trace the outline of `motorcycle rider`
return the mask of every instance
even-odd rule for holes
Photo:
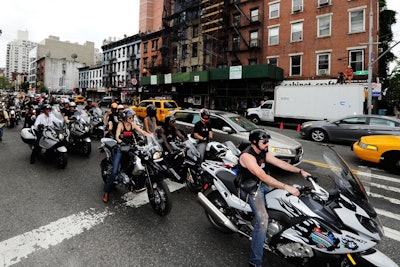
[[[0,143],[2,140],[4,129],[5,126],[10,124],[10,120],[7,112],[4,107],[2,103],[0,103]]]
[[[30,163],[33,164],[35,161],[35,157],[38,153],[40,149],[39,144],[40,139],[42,136],[42,132],[44,127],[53,125],[54,122],[60,122],[51,112],[52,108],[50,104],[47,104],[43,106],[44,112],[39,115],[36,119],[34,124],[34,128],[36,136],[36,139],[31,155]]]
[[[159,129],[158,134],[161,138],[163,140],[162,145],[163,143],[163,147],[171,156],[173,153],[173,151],[169,143],[170,142],[178,137],[183,141],[186,141],[187,139],[176,127],[176,120],[174,116],[172,115],[168,115],[165,119],[165,121],[164,126]]]
[[[202,108],[199,113],[200,117],[200,121],[197,122],[194,126],[193,134],[193,138],[198,139],[199,141],[197,145],[197,148],[200,153],[200,161],[203,162],[204,160],[205,153],[207,144],[213,138],[213,134],[211,128],[210,121],[209,123],[210,117],[210,113],[208,109]]]
[[[243,151],[239,157],[238,174],[237,178],[241,188],[241,195],[249,201],[255,219],[254,228],[252,233],[249,266],[262,266],[264,248],[263,248],[266,236],[268,225],[268,214],[266,210],[265,195],[274,188],[282,189],[288,191],[291,195],[299,196],[300,193],[298,189],[294,187],[279,181],[270,175],[267,163],[271,164],[284,170],[299,174],[305,178],[311,174],[284,161],[277,158],[268,152],[269,139],[271,138],[269,133],[262,129],[255,129],[250,132],[249,137],[250,145]]]
[[[134,130],[140,133],[145,136],[149,134],[143,130],[137,125],[133,121],[134,114],[132,110],[128,108],[124,110],[124,120],[121,122],[119,122],[116,131],[115,139],[120,146],[124,142],[130,142],[128,143],[134,142]],[[103,196],[103,203],[107,203],[109,199],[109,194],[112,188],[113,182],[117,174],[119,165],[121,160],[122,154],[121,150],[119,148],[115,152],[114,157],[112,174],[108,178],[103,190],[104,191]],[[121,140],[121,135],[122,135],[124,140]]]
[[[63,114],[65,122],[68,124],[72,118],[72,117],[74,114],[76,110],[76,103],[74,102],[70,102],[69,105],[69,109],[64,111],[66,112]]]
[[[115,136],[118,124],[119,123],[117,110],[118,104],[115,102],[111,104],[111,106],[110,110],[107,111],[104,116],[104,124],[106,125],[108,133],[107,135],[110,136]]]

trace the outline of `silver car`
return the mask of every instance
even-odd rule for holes
[[[242,150],[251,143],[248,140],[250,131],[254,129],[261,128],[239,114],[221,111],[211,110],[210,121],[213,133],[213,140],[220,142],[231,141],[241,150]],[[269,145],[269,150],[274,156],[294,165],[298,165],[301,161],[303,157],[303,149],[300,143],[290,138],[276,132],[269,131],[271,137]],[[176,119],[176,127],[187,134],[193,133],[194,126],[200,119],[198,110],[187,109],[185,110],[177,110],[172,113]]]
[[[301,125],[300,134],[302,136],[317,142],[330,141],[353,142],[357,141],[360,137],[368,135],[400,135],[400,120],[391,117],[376,115],[352,115],[328,121],[311,121],[305,122]]]

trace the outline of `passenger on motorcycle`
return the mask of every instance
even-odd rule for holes
[[[117,110],[118,104],[114,102],[114,103],[111,104],[111,109],[106,112],[104,116],[104,123],[106,126],[107,133],[106,136],[113,137],[115,136],[118,124],[119,123]]]
[[[4,129],[5,126],[10,124],[10,120],[7,112],[4,107],[2,103],[0,103],[0,143],[2,140]]]
[[[211,128],[210,121],[209,123],[210,117],[210,113],[208,109],[202,108],[199,113],[200,117],[200,121],[199,121],[195,124],[193,134],[193,138],[194,138],[198,140],[197,148],[200,153],[200,159],[203,163],[206,150],[207,143],[213,138],[213,134]]]
[[[268,227],[268,214],[266,210],[265,195],[274,188],[282,189],[287,191],[291,194],[297,196],[300,194],[298,189],[294,187],[279,181],[270,175],[267,163],[275,166],[287,171],[298,173],[305,178],[311,174],[284,161],[277,158],[268,152],[268,147],[270,135],[267,131],[260,129],[254,129],[249,135],[250,146],[245,149],[239,157],[238,172],[237,178],[241,189],[241,196],[248,200],[255,218],[254,229],[252,233],[249,266],[262,266],[264,244]]]
[[[118,119],[119,121],[123,121],[124,119],[124,115],[125,117],[124,113],[125,109],[123,105],[121,104],[120,103],[117,107]]]
[[[38,153],[40,148],[39,147],[39,141],[42,136],[42,131],[45,126],[52,126],[54,121],[55,122],[60,122],[60,120],[55,117],[51,112],[52,108],[51,105],[47,104],[43,106],[44,112],[39,115],[36,119],[34,124],[34,128],[36,136],[36,141],[35,141],[33,150],[32,150],[30,162],[32,165],[35,161],[35,157]]]
[[[115,139],[120,146],[123,142],[126,143],[132,143],[135,141],[134,136],[134,130],[144,135],[148,135],[148,133],[143,130],[133,122],[134,115],[133,111],[129,109],[125,109],[124,114],[124,120],[121,122],[119,122],[116,131]],[[117,174],[122,155],[120,148],[118,148],[114,155],[113,168],[111,175],[108,178],[103,190],[104,191],[103,196],[103,203],[107,203],[109,199],[109,194],[112,188],[113,182]]]
[[[164,126],[159,129],[158,134],[162,140],[162,145],[163,147],[168,153],[173,154],[174,152],[170,146],[170,142],[174,140],[178,137],[183,141],[186,141],[187,139],[176,127],[176,120],[174,116],[172,115],[168,115],[165,119],[165,121]]]
[[[146,106],[146,112],[147,116],[144,118],[143,123],[144,130],[149,133],[156,133],[157,126],[156,113],[156,108],[154,105],[150,104]]]

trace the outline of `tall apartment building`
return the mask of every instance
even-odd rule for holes
[[[7,44],[6,61],[5,75],[8,80],[14,85],[16,84],[17,86],[26,80],[29,72],[29,51],[38,45],[37,43],[29,41],[29,35],[28,31],[17,31],[17,39],[12,41]]]
[[[218,108],[232,109],[241,97],[251,104],[255,94],[259,98],[273,98],[273,87],[282,79],[296,81],[316,79],[335,81],[339,72],[344,71],[347,66],[351,65],[355,73],[354,81],[366,82],[369,59],[369,46],[370,28],[373,43],[378,41],[379,23],[379,1],[372,0],[372,8],[369,0],[350,0],[344,1],[322,0],[251,0],[171,0],[159,1],[141,0],[141,15],[139,29],[148,33],[143,39],[141,69],[141,84],[155,92],[176,91],[183,97],[199,93],[206,104],[214,102]],[[378,47],[375,43],[372,47],[372,60],[378,56]],[[161,4],[163,12],[154,12],[148,18],[144,10],[160,10]],[[378,64],[374,64],[373,71],[374,82],[378,69]]]

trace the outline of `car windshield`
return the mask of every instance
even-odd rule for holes
[[[232,115],[234,116],[230,116],[226,117],[227,120],[232,123],[235,128],[240,132],[248,132],[259,128],[259,127],[247,119],[239,115]]]
[[[176,108],[177,107],[175,103],[176,102],[164,102],[164,107],[167,108]]]

